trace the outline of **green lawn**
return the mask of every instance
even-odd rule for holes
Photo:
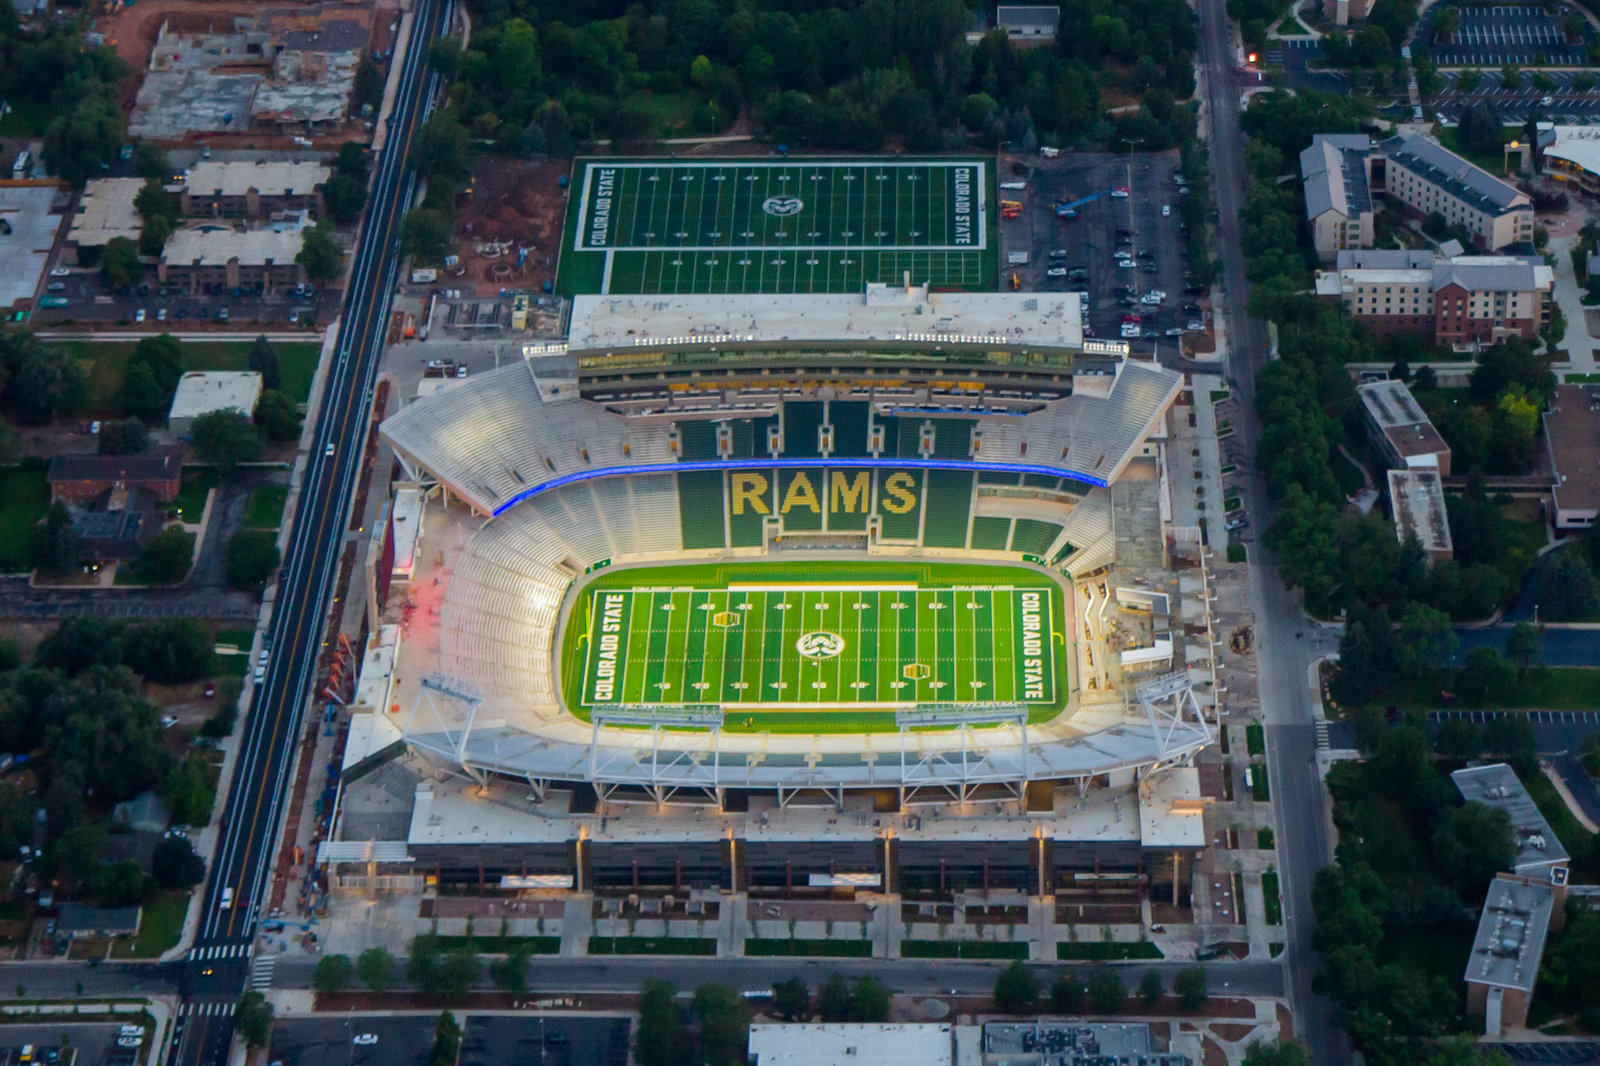
[[[589,941],[588,954],[592,956],[612,954],[627,955],[656,955],[715,956],[718,942],[712,938],[661,938],[592,936]]]
[[[1457,925],[1411,926],[1396,923],[1385,927],[1384,934],[1377,946],[1379,964],[1399,964],[1432,977],[1443,977],[1454,987],[1459,987],[1470,957],[1474,928],[1474,923],[1464,922]]]
[[[852,957],[867,958],[871,956],[873,943],[869,940],[791,939],[747,939],[745,943],[745,954],[749,957]]]
[[[1257,847],[1261,850],[1272,850],[1275,846],[1275,839],[1273,830],[1268,827],[1262,827],[1257,830]]]
[[[42,136],[54,115],[48,101],[26,100],[9,100],[10,109],[4,117],[0,117],[0,137],[27,138]]]
[[[1247,752],[1252,756],[1263,755],[1265,751],[1264,728],[1260,723],[1250,723],[1246,728]]]
[[[958,940],[948,941],[904,940],[901,946],[901,957],[906,958],[1000,959],[1027,959],[1029,946],[1025,943]]]
[[[178,943],[189,903],[190,895],[187,891],[175,890],[160,893],[154,900],[145,904],[142,911],[139,932],[133,940],[118,940],[111,951],[114,958],[153,958],[174,947]]]
[[[215,643],[222,645],[232,645],[240,649],[241,654],[214,655],[215,670],[219,676],[230,676],[243,677],[248,670],[250,663],[249,654],[254,634],[252,630],[225,630],[216,632]]]
[[[1057,943],[1057,960],[1112,961],[1150,959],[1160,959],[1165,957],[1156,945],[1147,941],[1131,942],[1073,942]]]
[[[220,483],[220,476],[216,468],[206,467],[186,469],[183,476],[179,494],[174,504],[182,521],[190,523],[197,523],[203,514],[207,494]]]
[[[1251,777],[1251,791],[1253,800],[1260,802],[1268,802],[1270,798],[1267,771],[1265,762],[1255,762],[1250,765]]]
[[[1230,563],[1243,563],[1247,561],[1247,546],[1241,543],[1230,543],[1227,547],[1227,561]]]
[[[1545,667],[1532,671],[1508,698],[1495,706],[1511,709],[1590,710],[1600,706],[1600,669],[1577,667]]]
[[[50,496],[44,467],[31,468],[13,466],[0,468],[0,572],[26,571],[30,565],[29,553],[32,530],[45,515],[49,508]]]
[[[1366,483],[1361,471],[1339,448],[1333,448],[1330,453],[1330,465],[1338,482],[1341,491],[1347,495],[1352,495],[1362,490]]]
[[[64,342],[60,345],[87,366],[86,406],[90,413],[104,417],[121,415],[120,399],[128,362],[136,346],[136,342]],[[307,402],[321,347],[317,342],[278,342],[275,347],[279,357],[282,391],[298,403]],[[249,369],[249,354],[253,341],[197,341],[182,343],[183,366],[186,371],[240,371]]]
[[[494,936],[477,935],[471,936],[442,936],[438,938],[445,952],[469,944],[472,951],[478,954],[506,955],[516,951],[530,955],[556,955],[560,952],[561,938],[554,936]]]
[[[658,93],[647,90],[640,90],[629,94],[618,101],[619,107],[637,111],[650,116],[655,126],[655,134],[659,137],[672,137],[684,132],[692,119],[696,106],[702,101],[691,93]]]
[[[251,495],[248,502],[245,520],[246,526],[251,528],[276,529],[280,526],[285,507],[288,490],[287,486],[269,485],[255,490]]]
[[[1262,887],[1263,891],[1265,920],[1270,925],[1281,925],[1283,920],[1279,878],[1277,873],[1269,871],[1262,874]]]

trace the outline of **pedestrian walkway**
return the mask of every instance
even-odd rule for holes
[[[277,956],[273,955],[263,955],[255,958],[252,964],[250,978],[250,989],[258,991],[264,991],[270,988],[275,967]]]
[[[1581,302],[1582,290],[1573,270],[1571,252],[1579,239],[1577,233],[1551,239],[1548,250],[1555,260],[1554,296],[1567,326],[1561,346],[1568,352],[1571,371],[1577,373],[1594,373],[1596,369],[1595,342],[1588,333],[1584,307]]]

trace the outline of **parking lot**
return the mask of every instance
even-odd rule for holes
[[[1015,160],[1032,171],[1024,180],[1008,165],[1001,181],[1026,180],[1024,190],[1001,189],[1001,200],[1014,199],[1024,205],[1019,218],[1001,222],[1002,288],[1009,287],[1014,272],[1022,288],[1037,291],[1082,291],[1088,313],[1086,335],[1102,339],[1130,339],[1136,350],[1148,352],[1155,343],[1175,347],[1188,323],[1204,321],[1198,293],[1185,294],[1184,242],[1177,208],[1182,192],[1177,184],[1177,152],[1129,156],[1066,153],[1055,159]],[[1006,265],[1012,252],[1028,252],[1026,266]],[[1056,204],[1070,204],[1077,217],[1057,218]],[[1138,325],[1138,338],[1124,338],[1123,325]],[[1124,322],[1129,315],[1140,315],[1138,323]]]
[[[1533,73],[1523,72],[1515,89],[1505,88],[1498,70],[1484,70],[1475,85],[1467,86],[1471,80],[1460,71],[1441,71],[1442,86],[1435,95],[1434,116],[1451,124],[1458,122],[1461,112],[1467,107],[1482,100],[1492,102],[1507,123],[1522,124],[1531,113],[1556,121],[1577,124],[1600,123],[1600,96],[1592,90],[1574,89],[1575,79],[1593,77],[1592,73],[1574,70],[1541,72],[1549,80],[1543,88],[1533,85]]]
[[[42,295],[67,299],[66,307],[36,306],[31,320],[38,328],[64,323],[125,323],[137,328],[177,328],[181,323],[196,327],[208,322],[236,328],[270,328],[276,331],[307,324],[308,316],[325,323],[337,313],[339,291],[325,291],[312,298],[296,298],[291,292],[262,295],[225,293],[192,295],[168,290],[151,276],[127,293],[114,292],[97,269],[55,267],[67,273],[48,275]],[[144,322],[138,322],[138,312],[144,311]]]
[[[1275,46],[1267,50],[1264,55],[1267,64],[1282,64],[1292,88],[1341,93],[1347,91],[1350,77],[1343,71],[1311,68],[1310,63],[1322,59],[1322,44],[1321,40],[1301,39],[1274,42]]]
[[[621,1018],[529,1014],[475,1014],[457,1018],[464,1030],[458,1066],[498,1066],[510,1063],[538,1063],[542,1066],[627,1066],[629,1022]],[[438,1015],[357,1015],[282,1018],[274,1024],[269,1059],[287,1066],[319,1066],[335,1062],[352,1066],[425,1066],[431,1051]],[[365,1033],[377,1038],[375,1043],[355,1044],[355,1039]]]
[[[105,1023],[67,1023],[50,1025],[40,1024],[7,1025],[0,1037],[0,1066],[13,1066],[21,1062],[21,1049],[29,1044],[33,1046],[34,1062],[44,1064],[73,1062],[73,1066],[133,1066],[146,1048],[118,1048],[117,1043],[120,1025]],[[136,1023],[145,1026],[144,1016]]]
[[[1498,67],[1507,64],[1536,64],[1552,66],[1583,66],[1588,64],[1588,45],[1595,31],[1584,21],[1584,39],[1574,43],[1568,41],[1561,27],[1562,16],[1572,9],[1559,7],[1553,15],[1536,6],[1504,6],[1476,7],[1460,6],[1461,25],[1449,42],[1435,42],[1431,14],[1423,16],[1415,39],[1429,42],[1434,62],[1440,66]]]

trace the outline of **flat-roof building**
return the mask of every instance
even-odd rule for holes
[[[177,387],[169,415],[169,428],[175,436],[188,437],[195,419],[205,415],[230,410],[250,418],[262,391],[262,374],[252,371],[221,371],[217,372],[190,372],[183,375]]]
[[[996,7],[996,27],[1015,43],[1052,41],[1056,38],[1060,17],[1060,6],[1028,5],[1001,5]]]
[[[146,182],[138,178],[106,178],[87,181],[69,227],[68,242],[78,248],[102,248],[114,238],[123,238],[138,241],[143,224],[134,202]]]
[[[1565,869],[1569,855],[1511,766],[1503,762],[1457,770],[1450,776],[1464,799],[1506,812],[1511,820],[1517,851],[1512,871],[1517,874],[1543,876],[1551,869]]]
[[[748,1040],[748,1061],[751,1066],[846,1066],[869,1063],[879,1066],[956,1066],[956,1026],[946,1023],[923,1024],[915,1023],[849,1024],[845,1023],[751,1025]]]
[[[280,212],[307,210],[320,211],[319,188],[329,179],[330,169],[321,163],[272,161],[248,162],[201,161],[194,164],[186,174],[180,200],[183,213],[190,216],[201,215],[216,217],[263,219]]]
[[[1558,531],[1591,528],[1600,512],[1600,388],[1565,383],[1554,390],[1549,410],[1543,414],[1544,433],[1552,469],[1553,524]]]
[[[1451,450],[1404,383],[1391,380],[1364,384],[1358,388],[1370,436],[1385,456],[1392,469],[1434,469],[1442,478],[1450,475]]]
[[[1504,1030],[1524,1028],[1545,945],[1556,913],[1556,892],[1548,883],[1502,873],[1490,884],[1464,976],[1467,986],[1469,1014],[1483,1013],[1485,1034],[1498,1037]]]
[[[1390,469],[1388,473],[1388,485],[1397,537],[1403,543],[1410,537],[1414,537],[1424,553],[1435,561],[1443,561],[1454,556],[1441,478],[1437,470],[1426,469],[1406,470]]]
[[[304,269],[296,260],[303,244],[303,234],[297,230],[282,232],[271,230],[236,231],[231,229],[191,228],[177,231],[169,238],[158,268],[158,277],[162,284],[193,294],[209,292],[220,293],[236,288],[258,293],[278,292],[306,281]]]

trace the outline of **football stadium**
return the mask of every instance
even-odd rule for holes
[[[661,235],[687,243],[755,224],[742,206],[691,204],[672,182],[687,163],[620,166],[609,187],[608,284],[572,298],[566,339],[527,345],[522,358],[404,403],[380,427],[401,468],[393,505],[367,561],[388,618],[377,616],[344,765],[340,823],[323,852],[345,884],[469,882],[508,890],[824,895],[947,893],[963,886],[1067,897],[1081,888],[1122,914],[1157,883],[1177,901],[1205,836],[1194,754],[1214,739],[1212,645],[1199,531],[1172,528],[1166,439],[1189,398],[1182,375],[1105,346],[1086,352],[1076,293],[952,292],[906,277],[830,292],[790,277],[782,290],[729,280],[660,284]],[[591,162],[575,182],[568,238],[592,228],[600,178]],[[748,197],[773,195],[776,164],[698,162],[698,176],[759,177]],[[897,163],[863,162],[836,176],[838,189]],[[919,189],[950,168],[919,163]],[[685,238],[685,212],[716,228]],[[798,180],[839,167],[787,164]],[[904,233],[940,245],[947,254],[950,233]]]

